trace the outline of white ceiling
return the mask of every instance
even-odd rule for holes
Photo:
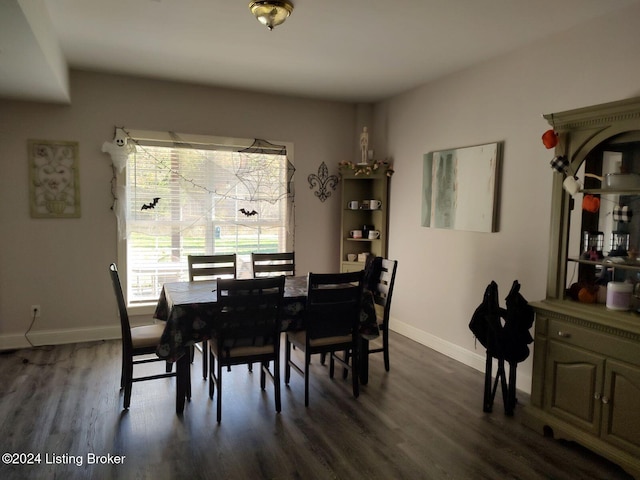
[[[68,91],[67,68],[106,72],[316,98],[355,102],[372,102],[400,93],[439,77],[519,48],[544,37],[557,33],[640,0],[291,0],[295,7],[291,17],[283,24],[270,32],[253,18],[248,8],[249,0],[0,0],[0,97],[61,102],[69,102],[73,92]]]

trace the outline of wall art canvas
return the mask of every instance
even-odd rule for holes
[[[502,146],[500,142],[487,144],[432,152],[424,155],[423,170],[422,214],[421,224],[426,227],[485,232],[497,232],[498,175]]]
[[[30,209],[32,218],[73,218],[80,217],[80,198],[78,174],[78,142],[56,141],[28,140],[30,200]]]

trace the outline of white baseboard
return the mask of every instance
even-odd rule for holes
[[[10,350],[24,348],[28,348],[35,346],[53,345],[93,341],[117,339],[121,338],[120,328],[119,324],[114,326],[73,329],[41,330],[37,330],[33,331],[28,334],[28,339],[23,335],[0,335],[0,350]]]
[[[486,353],[483,346],[481,354],[466,349],[402,322],[403,321],[391,317],[390,324],[390,330],[400,334],[466,365],[483,373],[485,372]],[[531,390],[531,375],[518,371],[516,378],[516,388],[521,391],[530,394]],[[493,372],[497,372],[497,361],[494,360]]]

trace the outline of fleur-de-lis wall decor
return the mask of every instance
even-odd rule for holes
[[[318,190],[313,193],[323,202],[332,195],[330,189],[335,190],[339,181],[338,175],[329,175],[328,169],[324,161],[318,168],[318,174],[310,174],[308,177],[308,181],[310,185],[310,190],[317,186]]]

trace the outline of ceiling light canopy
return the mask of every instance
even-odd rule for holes
[[[283,23],[289,16],[293,10],[293,4],[287,0],[281,1],[251,1],[249,7],[252,13],[257,19],[261,23],[271,30],[275,27]]]

